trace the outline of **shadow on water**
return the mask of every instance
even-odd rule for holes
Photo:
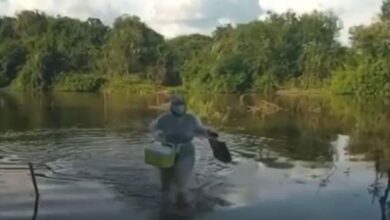
[[[190,108],[201,116],[204,121],[221,130],[221,138],[228,143],[235,160],[234,166],[217,163],[211,156],[209,147],[205,141],[198,140],[196,171],[190,193],[193,198],[194,210],[187,212],[161,213],[159,201],[159,188],[156,170],[143,163],[143,148],[153,144],[146,125],[161,112],[154,107],[165,103],[168,97],[148,96],[135,96],[127,94],[50,94],[42,95],[0,93],[0,155],[16,155],[43,167],[36,174],[46,190],[42,194],[38,219],[53,216],[64,220],[76,218],[60,213],[74,208],[92,219],[99,215],[92,212],[105,209],[108,216],[123,208],[130,210],[110,219],[124,219],[136,215],[141,219],[260,219],[352,219],[388,219],[389,169],[385,167],[390,141],[390,119],[389,104],[382,101],[370,101],[354,100],[337,97],[269,97],[247,96],[243,97],[204,95],[188,95]],[[27,208],[16,199],[9,204],[0,200],[0,207],[13,207],[20,212]],[[365,204],[372,197],[379,202],[382,213],[378,213],[376,207]],[[372,185],[373,166],[376,166],[375,183]],[[96,206],[87,206],[92,201],[97,201]],[[343,204],[349,204],[350,209],[343,209]],[[85,200],[80,197],[83,193],[87,196]],[[112,200],[121,204],[114,206]],[[365,190],[371,185],[369,193]]]

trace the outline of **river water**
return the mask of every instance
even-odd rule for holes
[[[207,140],[196,139],[197,153],[196,171],[191,182],[189,194],[193,208],[188,212],[178,211],[163,213],[160,207],[158,176],[156,170],[143,162],[143,148],[155,144],[148,131],[148,124],[163,111],[156,108],[167,101],[166,95],[133,95],[124,93],[108,94],[46,94],[4,93],[0,95],[0,219],[146,219],[205,219],[264,219],[335,220],[348,219],[361,220],[374,219],[383,220],[390,219],[388,207],[389,179],[390,110],[387,101],[366,101],[340,97],[296,97],[276,96],[272,97],[213,95],[192,95],[188,97],[190,108],[201,116],[204,123],[217,129],[230,148],[234,158],[234,164],[222,164],[213,159]],[[35,200],[31,179],[25,165],[29,162],[34,163],[40,194],[39,201]],[[34,207],[37,201],[37,209],[34,217]]]

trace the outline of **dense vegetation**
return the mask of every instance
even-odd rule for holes
[[[390,95],[390,0],[384,0],[379,19],[370,25],[353,27],[351,31],[351,47],[343,47],[337,39],[341,26],[339,19],[334,14],[316,11],[306,14],[298,15],[292,11],[281,14],[270,13],[266,19],[236,26],[229,25],[216,28],[211,37],[195,34],[167,40],[161,35],[144,24],[137,16],[123,16],[116,19],[112,27],[105,26],[99,19],[91,18],[85,21],[59,16],[55,17],[36,11],[22,11],[14,17],[0,17],[0,87],[24,90],[40,90],[95,91],[103,88],[118,89],[152,89],[158,86],[182,86],[188,89],[204,89],[221,92],[268,92],[283,88],[328,88],[337,93],[352,93],[362,95]]]

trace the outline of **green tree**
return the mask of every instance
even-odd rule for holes
[[[44,50],[43,47],[40,51],[30,55],[26,63],[20,71],[17,77],[13,83],[13,88],[22,90],[29,89],[27,90],[33,89],[46,90],[50,89],[55,78],[63,69],[64,61],[63,63],[64,58],[62,54],[55,50],[54,48],[46,47]]]
[[[135,74],[141,75],[142,77],[146,78],[152,74],[153,70],[153,65],[155,65],[158,59],[157,54],[159,45],[163,44],[164,40],[162,36],[145,25],[138,17],[128,16],[118,17],[115,21],[113,29],[109,35],[108,43],[104,47],[103,64],[102,69],[104,74],[111,75],[117,75],[121,76]]]
[[[18,36],[22,38],[27,38],[29,37],[42,35],[46,32],[47,28],[48,16],[41,12],[37,11],[22,11],[16,15],[16,27],[15,25],[16,31]]]
[[[387,79],[390,56],[390,27],[389,16],[390,0],[384,0],[380,20],[369,25],[357,26],[351,29],[351,48],[342,47],[337,38],[342,24],[333,13],[316,11],[299,15],[292,11],[279,14],[270,12],[265,19],[237,25],[228,25],[217,27],[211,36],[193,34],[166,40],[158,33],[149,27],[136,16],[125,15],[117,18],[111,28],[103,24],[99,19],[91,18],[84,21],[62,16],[50,16],[38,11],[22,11],[14,17],[0,17],[0,86],[12,86],[19,89],[32,89],[45,90],[54,88],[68,90],[86,91],[97,90],[105,83],[123,88],[130,86],[144,85],[150,89],[157,85],[173,86],[180,85],[192,89],[203,89],[222,92],[245,92],[250,91],[269,92],[281,86],[291,85],[307,88],[327,87],[329,81],[334,91],[346,91],[354,93],[387,94],[387,85],[379,81]]]
[[[16,36],[15,24],[16,20],[15,18],[5,17],[0,17],[0,38],[3,41],[7,39],[14,39],[18,36]]]
[[[390,78],[390,24],[388,19],[389,13],[390,1],[384,0],[382,7],[381,20],[368,25],[361,25],[351,28],[351,34],[352,46],[349,55],[348,63],[336,71],[332,80],[332,90],[338,93],[348,93],[360,95],[381,96],[390,96],[390,86],[389,82]]]
[[[68,74],[82,74],[86,73],[97,72],[97,64],[101,58],[103,44],[105,43],[107,35],[110,29],[99,20],[91,18],[84,22],[66,17],[57,16],[57,17],[48,16],[38,11],[22,11],[16,15],[16,18],[2,18],[0,24],[0,37],[5,40],[8,38],[13,40],[4,41],[4,46],[2,51],[10,51],[5,53],[9,56],[3,56],[2,63],[3,80],[2,86],[6,86],[15,78],[14,87],[21,89],[48,89],[52,88],[56,78],[60,75],[65,76]]]
[[[276,84],[301,76],[312,75],[322,81],[331,71],[335,69],[341,48],[340,44],[335,40],[340,29],[340,25],[337,18],[332,14],[315,11],[311,13],[299,16],[291,11],[281,14],[270,13],[267,19],[239,25],[235,28],[229,26],[218,28],[214,33],[212,44],[204,48],[199,56],[185,65],[183,77],[185,83],[195,86],[202,86],[219,91],[225,91],[242,92],[250,90],[264,91],[274,88]],[[265,88],[256,88],[263,85]],[[307,73],[313,71],[316,73]]]
[[[363,54],[368,56],[377,57],[375,58],[385,57],[390,55],[390,30],[389,25],[383,22],[377,22],[367,26],[362,25],[354,27],[351,30],[352,49],[358,54]]]
[[[26,51],[18,42],[7,40],[7,41],[0,43],[0,87],[6,86],[10,84],[12,80],[16,77],[17,73],[23,65],[25,61],[26,57]]]
[[[383,3],[381,9],[381,14],[380,16],[383,22],[390,22],[390,0],[383,0]]]
[[[171,50],[175,60],[174,66],[177,67],[177,71],[182,71],[185,64],[191,60],[196,57],[201,53],[203,49],[212,43],[212,39],[210,37],[198,34],[192,34],[194,35],[180,36],[167,41],[170,50]]]

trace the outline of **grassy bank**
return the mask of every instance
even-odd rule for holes
[[[282,89],[275,91],[276,96],[277,95],[284,96],[319,96],[330,95],[331,93],[330,91],[325,88],[315,89],[306,89],[294,88],[291,88],[287,89]]]
[[[63,92],[109,92],[107,93],[116,92],[124,92],[138,94],[152,94],[158,92],[172,92],[183,91],[183,88],[179,86],[175,87],[169,87],[158,85],[152,81],[143,79],[139,77],[135,76],[118,76],[110,77],[98,76],[91,74],[71,74],[58,78],[55,83],[53,90]]]

